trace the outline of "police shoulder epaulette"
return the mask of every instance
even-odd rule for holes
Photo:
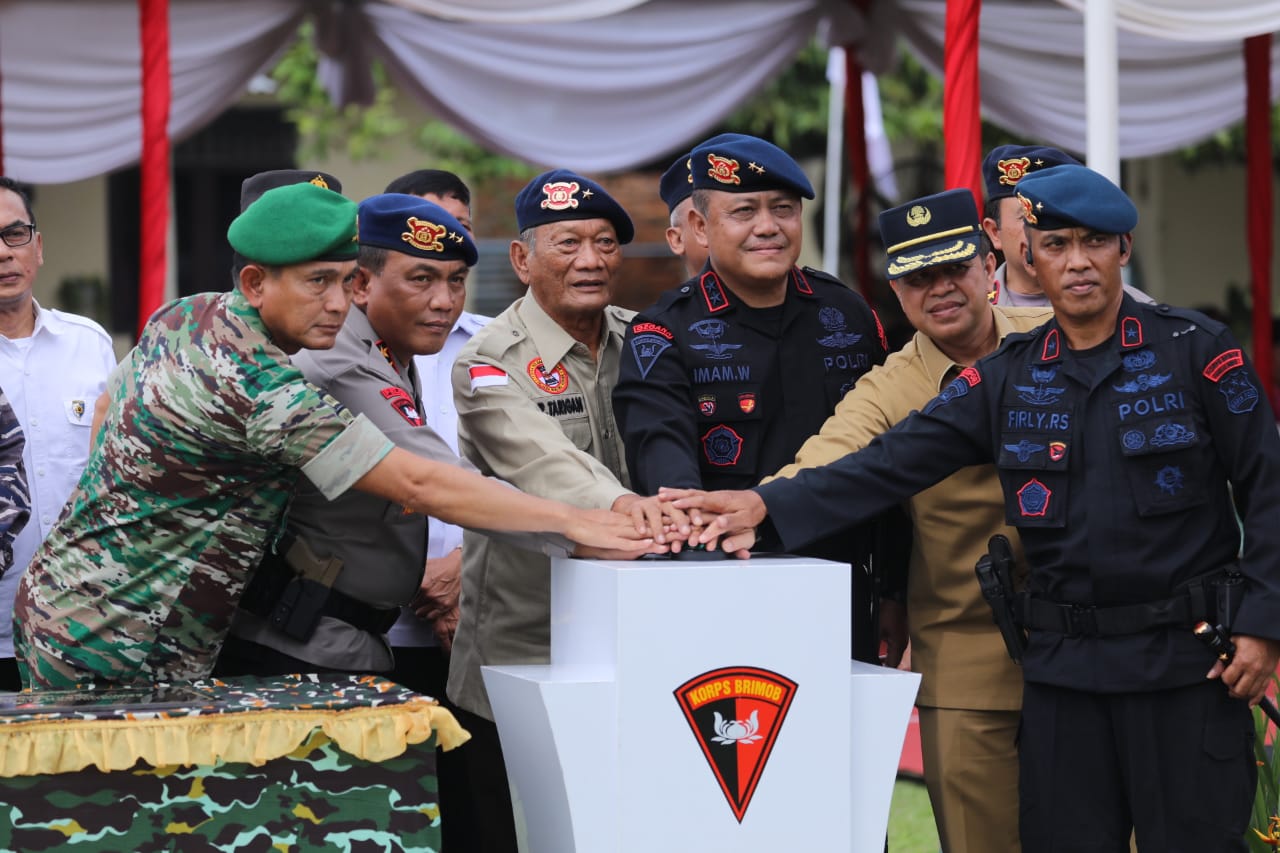
[[[1195,329],[1203,331],[1213,336],[1220,334],[1228,327],[1224,324],[1202,313],[1191,309],[1170,305],[1165,302],[1148,306],[1148,308],[1158,314],[1179,321],[1185,321],[1193,325]],[[1178,329],[1182,331],[1193,331],[1179,323]]]
[[[633,310],[614,305],[610,305],[606,307],[606,312],[615,319],[624,324],[630,322],[637,312]]]
[[[806,276],[812,280],[820,281],[840,286],[845,289],[852,289],[847,285],[835,276],[828,272],[808,266],[805,266],[800,269]]]
[[[1014,345],[1034,340],[1043,333],[1045,327],[1041,326],[1027,331],[1017,331],[1009,332],[1003,339],[995,351],[989,355],[994,355],[1007,349]]]
[[[527,331],[520,327],[501,321],[496,321],[487,325],[473,336],[470,345],[474,345],[478,355],[493,359],[498,359],[515,345],[527,338]]]
[[[646,314],[663,311],[678,303],[685,302],[693,298],[695,291],[695,284],[689,280],[680,285],[664,291],[660,294],[654,304],[645,310]]]

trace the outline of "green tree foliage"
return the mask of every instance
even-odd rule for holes
[[[376,159],[384,152],[389,141],[409,134],[415,146],[430,154],[433,167],[454,171],[476,181],[508,176],[531,176],[535,170],[524,164],[489,152],[443,121],[429,120],[413,128],[396,110],[396,93],[381,63],[375,63],[372,70],[376,92],[373,104],[366,106],[353,104],[340,108],[334,105],[317,79],[318,54],[314,42],[313,28],[308,21],[300,28],[298,36],[272,71],[271,76],[278,86],[276,95],[286,108],[286,116],[299,130],[301,160],[321,159],[339,150],[354,160]]]

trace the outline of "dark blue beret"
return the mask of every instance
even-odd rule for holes
[[[259,172],[242,181],[240,201],[240,209],[243,213],[251,204],[269,190],[288,185],[303,183],[310,183],[337,193],[343,192],[341,182],[334,176],[328,173],[312,170],[283,169]]]
[[[522,232],[529,228],[549,223],[568,220],[605,219],[612,223],[620,243],[627,244],[634,238],[634,227],[631,219],[622,206],[597,183],[568,170],[559,169],[546,172],[532,179],[516,196],[515,209],[518,229]]]
[[[693,189],[691,172],[691,156],[688,152],[678,157],[664,173],[660,180],[659,195],[666,204],[670,214],[683,201],[691,196]]]
[[[358,206],[358,240],[360,245],[380,248],[430,260],[463,260],[469,268],[479,260],[477,247],[467,230],[450,214],[438,205],[416,196],[396,193],[385,193],[366,198]]]
[[[1081,227],[1108,234],[1121,234],[1131,232],[1138,222],[1137,208],[1123,190],[1099,173],[1082,165],[1062,165],[1034,173],[1018,183],[1017,196],[1022,205],[1024,219],[1033,229],[1048,230]]]
[[[690,170],[694,189],[711,189],[732,192],[755,192],[781,189],[792,191],[807,199],[815,198],[813,187],[804,172],[791,156],[770,142],[756,137],[728,132],[706,140],[692,150]]]
[[[982,229],[971,190],[961,188],[919,198],[879,214],[881,236],[886,250],[886,271],[889,279],[896,279],[914,271],[938,265],[965,261],[977,254]]]
[[[1036,146],[1002,145],[991,150],[983,160],[982,170],[988,199],[1011,197],[1015,194],[1015,185],[1023,178],[1036,171],[1066,164],[1080,164],[1075,158],[1055,148]]]

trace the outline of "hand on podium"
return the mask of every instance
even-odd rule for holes
[[[689,489],[670,489],[663,487],[659,494],[660,499],[688,512],[703,528],[696,541],[713,549],[718,546],[728,553],[744,559],[756,540],[755,528],[767,516],[767,509],[762,499],[755,491],[705,491]]]
[[[646,553],[665,553],[668,549],[667,545],[658,543],[646,527],[642,529],[631,515],[602,509],[589,510],[574,510],[562,533],[581,547],[574,551],[574,555],[599,557],[607,552],[610,559],[631,559]]]
[[[633,493],[617,498],[611,507],[614,512],[629,515],[633,521],[637,533],[652,537],[655,543],[662,545],[670,545],[674,551],[678,551],[682,543],[688,540],[694,532],[687,515],[681,510],[668,503],[664,504],[656,497],[643,498]]]

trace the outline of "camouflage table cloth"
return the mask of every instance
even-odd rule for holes
[[[440,829],[434,750],[438,740],[447,749],[467,739],[451,716],[431,700],[379,678],[298,676],[278,679],[213,679],[160,687],[154,692],[0,694],[0,851],[76,851],[438,851]]]

